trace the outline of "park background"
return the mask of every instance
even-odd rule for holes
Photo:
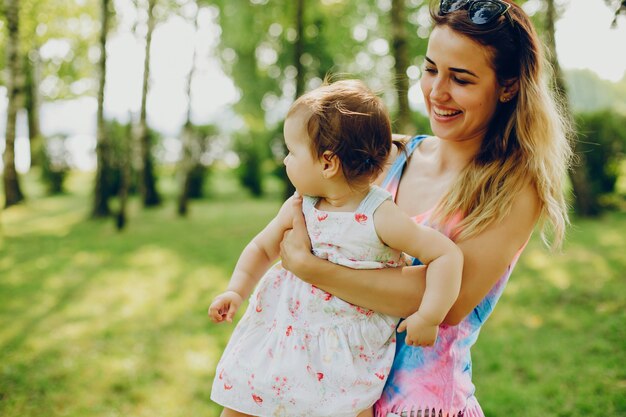
[[[418,82],[429,29],[425,0],[396,0],[273,0],[7,0],[0,7],[0,145],[3,155],[0,224],[0,416],[218,416],[220,411],[209,399],[214,367],[233,327],[210,325],[205,312],[214,295],[224,288],[242,247],[270,220],[289,191],[282,167],[282,119],[295,96],[318,85],[327,73],[360,78],[379,91],[393,112],[395,132],[428,133]],[[614,0],[518,0],[533,18],[553,59],[552,86],[565,96],[579,132],[575,139],[579,163],[570,171],[572,222],[563,250],[550,253],[535,235],[522,257],[501,300],[473,351],[476,392],[488,416],[626,416],[626,109],[626,3]]]

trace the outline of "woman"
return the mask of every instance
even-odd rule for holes
[[[568,222],[563,190],[571,151],[567,140],[568,126],[543,80],[545,63],[537,35],[528,17],[519,6],[507,0],[442,0],[438,7],[430,7],[434,26],[429,40],[421,85],[434,137],[414,137],[407,144],[406,152],[399,153],[382,178],[382,185],[393,194],[398,205],[416,221],[441,230],[455,241],[465,255],[461,293],[441,326],[437,344],[432,349],[415,346],[400,333],[393,367],[382,396],[376,405],[376,416],[482,416],[471,379],[470,349],[504,289],[513,268],[537,223],[542,226],[542,236],[550,228],[554,247],[559,246]],[[306,281],[354,304],[388,314],[405,317],[418,309],[425,286],[423,266],[381,271],[356,271],[321,260],[312,255],[299,205],[295,205],[294,229],[286,233],[281,248],[283,266]]]

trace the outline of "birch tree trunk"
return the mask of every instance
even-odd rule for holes
[[[295,28],[297,33],[297,37],[294,46],[293,64],[296,70],[296,87],[295,98],[297,98],[304,93],[305,85],[305,73],[301,60],[304,50],[304,18],[305,0],[296,0],[295,23]],[[283,173],[285,181],[285,190],[284,199],[286,199],[293,195],[295,188],[287,176],[285,171],[283,169]]]
[[[100,56],[98,64],[99,74],[99,82],[97,102],[97,121],[96,144],[96,153],[97,163],[93,197],[92,217],[96,218],[109,216],[111,212],[109,207],[110,189],[109,179],[110,175],[110,156],[111,150],[110,141],[105,130],[104,112],[103,108],[104,102],[104,95],[106,80],[106,71],[107,53],[106,48],[109,26],[109,6],[110,0],[100,0],[101,14],[101,27],[99,40],[100,52]]]
[[[186,120],[181,134],[182,150],[180,165],[180,170],[181,182],[178,200],[177,211],[180,216],[185,216],[188,212],[188,205],[191,181],[191,174],[194,167],[199,161],[199,144],[195,143],[197,139],[192,130],[191,113],[191,102],[192,98],[191,93],[191,89],[193,78],[196,68],[196,61],[197,51],[195,43],[195,38],[198,31],[198,22],[199,8],[196,4],[196,12],[194,18],[194,45],[191,66],[187,79],[187,86],[186,90],[188,103]]]
[[[411,134],[415,129],[412,120],[408,97],[409,83],[407,71],[409,60],[407,46],[406,11],[405,0],[392,0],[391,14],[392,36],[392,45],[395,62],[394,68],[395,72],[396,88],[398,104],[398,108],[397,119],[395,125],[398,133],[405,134]]]
[[[139,185],[144,207],[157,206],[161,200],[156,188],[156,180],[154,172],[154,165],[152,155],[152,139],[147,124],[147,97],[149,89],[150,69],[150,52],[153,32],[155,25],[154,8],[157,0],[148,0],[148,15],[144,65],[144,71],[142,89],[141,107],[138,131],[138,139],[140,156],[139,161]]]
[[[7,93],[8,101],[5,140],[5,148],[3,156],[4,169],[3,174],[3,181],[5,193],[5,207],[9,207],[17,204],[24,200],[24,196],[21,190],[15,164],[15,149],[16,127],[17,112],[21,105],[22,97],[23,79],[20,70],[19,45],[19,0],[5,0],[4,9],[6,17],[8,35],[6,44],[7,56]]]
[[[26,77],[25,94],[25,107],[27,112],[30,150],[31,167],[41,165],[41,154],[44,150],[44,145],[40,127],[40,103],[41,103],[39,91],[40,75],[40,60],[38,51],[36,46],[34,46],[25,59],[25,73]]]
[[[129,122],[127,126],[126,136],[126,141],[120,144],[120,153],[121,159],[119,163],[120,171],[120,182],[118,194],[119,202],[119,210],[115,219],[117,231],[120,231],[124,229],[127,223],[127,206],[130,184],[132,157],[131,159],[132,145],[132,117],[129,117]]]

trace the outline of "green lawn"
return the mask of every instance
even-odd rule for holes
[[[280,204],[276,196],[258,201],[234,190],[233,182],[222,181],[209,200],[192,203],[189,219],[177,218],[172,197],[160,208],[144,211],[132,200],[129,227],[122,234],[115,232],[112,221],[86,221],[89,209],[89,176],[70,177],[70,194],[45,198],[32,178],[25,188],[31,198],[23,205],[0,212],[0,416],[7,417],[218,416],[218,409],[208,400],[214,367],[233,327],[211,325],[205,314],[212,297],[224,287],[235,261],[247,241],[272,217]],[[535,238],[525,252],[496,311],[484,329],[474,352],[474,371],[477,394],[488,416],[626,416],[626,213],[616,213],[595,221],[575,221],[563,253],[549,254]]]

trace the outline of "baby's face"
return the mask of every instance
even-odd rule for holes
[[[285,119],[284,128],[284,133],[285,141],[288,153],[284,159],[287,175],[299,194],[316,196],[321,195],[321,189],[323,182],[322,172],[323,166],[320,159],[312,152],[310,139],[307,132],[306,127],[310,114],[305,108],[300,108]]]

